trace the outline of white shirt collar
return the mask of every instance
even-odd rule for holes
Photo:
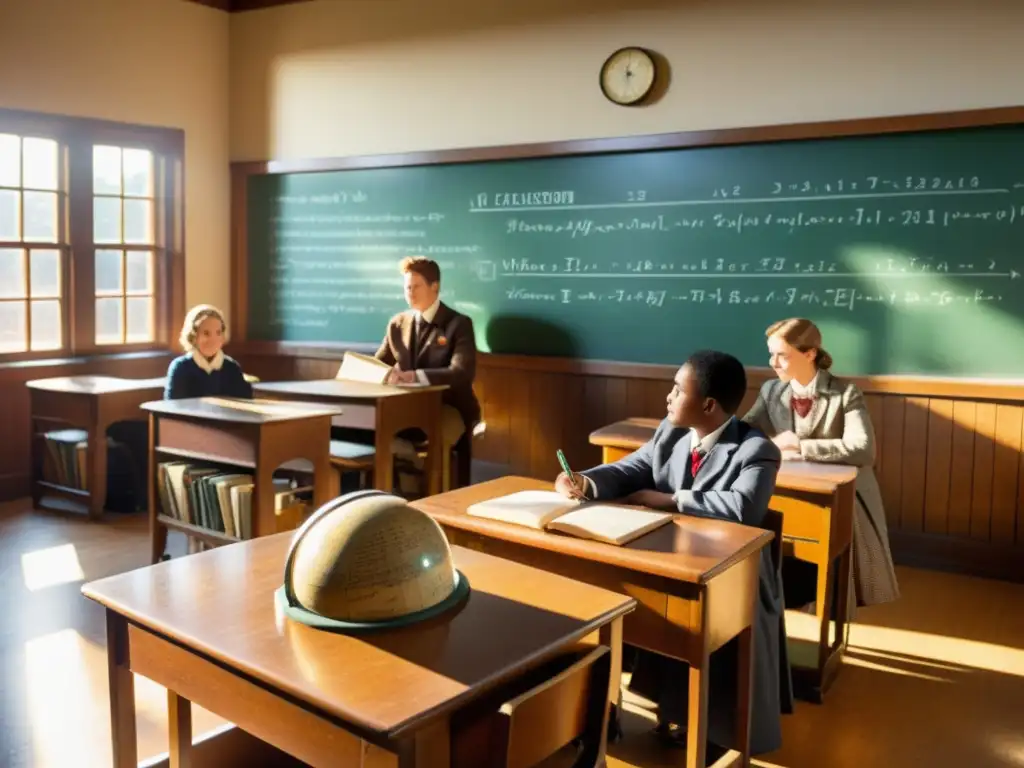
[[[816,373],[810,382],[805,386],[794,380],[790,380],[790,386],[794,394],[798,397],[806,397],[814,395],[817,389],[817,384],[819,373]]]
[[[224,355],[222,351],[218,351],[216,355],[211,360],[207,360],[196,348],[190,355],[199,368],[209,374],[216,370],[218,370],[223,366],[224,360]]]
[[[415,315],[427,323],[432,323],[433,320],[439,308],[440,302],[440,298],[438,297],[433,304],[421,313],[417,310],[415,311]]]
[[[718,428],[701,439],[697,440],[696,433],[691,430],[691,451],[695,450],[699,450],[706,455],[717,442],[723,432],[732,422],[735,417],[731,417]]]

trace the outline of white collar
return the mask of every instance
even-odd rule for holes
[[[199,368],[209,374],[216,370],[220,370],[224,362],[224,355],[222,350],[218,351],[212,360],[208,360],[200,353],[198,349],[194,349],[191,355],[193,360]]]
[[[414,314],[426,323],[432,323],[435,316],[439,308],[440,302],[440,297],[438,297],[432,305],[422,312],[414,309]]]
[[[790,380],[789,383],[794,395],[798,397],[808,397],[814,395],[817,389],[817,382],[819,377],[819,373],[815,373],[814,377],[811,380],[805,387],[795,380]]]
[[[706,455],[717,442],[723,432],[732,422],[735,417],[729,419],[712,432],[698,440],[695,432],[691,428],[691,451],[695,450],[699,450]]]

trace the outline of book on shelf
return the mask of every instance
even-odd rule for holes
[[[568,499],[555,491],[527,490],[476,503],[466,508],[469,515],[521,525],[541,530],[549,530],[620,546],[628,543],[670,522],[674,517],[673,513],[655,511],[610,503],[584,502]]]
[[[79,429],[70,428],[48,431],[42,435],[46,449],[43,455],[42,477],[45,481],[68,488],[75,488],[88,491],[86,464],[87,446],[87,431]]]
[[[252,516],[254,481],[252,474],[229,471],[185,461],[169,461],[157,464],[157,476],[159,505],[165,515],[179,521],[239,539],[250,539],[253,533]],[[307,486],[298,487],[291,478],[277,477],[272,480],[274,488],[276,531],[292,530],[302,522],[310,510],[310,505],[303,497],[313,490]]]
[[[349,350],[344,353],[342,363],[334,378],[376,384],[384,384],[392,367],[374,357]]]

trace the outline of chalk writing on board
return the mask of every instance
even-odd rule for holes
[[[313,214],[286,214],[271,216],[270,222],[277,225],[288,224],[303,225],[316,224],[377,224],[440,223],[446,218],[445,214],[437,212],[432,212],[424,214],[400,214],[386,213],[372,214],[368,213],[350,214],[317,213]]]
[[[729,261],[723,258],[701,259],[690,262],[661,262],[645,259],[626,260],[619,262],[586,262],[576,257],[565,257],[558,262],[543,262],[525,257],[505,259],[500,262],[500,277],[556,276],[564,278],[625,278],[638,276],[649,277],[653,276],[689,278],[705,276],[710,277],[804,278],[843,275],[854,277],[915,277],[920,275],[939,274],[948,277],[982,277],[1020,279],[1021,273],[1012,269],[1001,268],[996,260],[985,259],[974,262],[960,261],[938,261],[913,256],[905,259],[879,258],[869,267],[853,271],[834,261],[825,259],[801,261],[784,257],[766,257],[753,262]]]
[[[367,194],[358,190],[353,191],[341,191],[311,195],[280,195],[275,198],[275,202],[282,205],[318,205],[322,204],[333,205],[343,205],[349,203],[362,203],[367,202],[369,198]]]
[[[888,211],[853,206],[844,213],[818,213],[802,211],[787,215],[779,214],[714,213],[706,216],[682,217],[659,215],[648,217],[633,217],[611,222],[598,222],[591,219],[570,219],[560,222],[532,222],[517,218],[506,220],[505,233],[511,235],[560,235],[572,238],[618,233],[667,233],[682,230],[720,229],[737,233],[756,228],[768,228],[792,232],[802,229],[829,227],[876,227],[894,225],[905,227],[948,227],[975,222],[1024,223],[1024,206],[1015,204],[986,210],[938,210],[934,208],[910,208]]]
[[[536,290],[512,287],[505,291],[505,298],[511,302],[530,302],[568,304],[580,303],[623,304],[660,308],[673,303],[724,305],[764,304],[769,305],[808,305],[837,308],[852,311],[864,304],[880,306],[929,306],[950,307],[958,305],[973,305],[1003,301],[1003,295],[980,289],[966,290],[867,290],[849,287],[825,287],[806,289],[791,286],[772,290],[709,288],[640,290],[620,289],[600,291],[580,291],[572,289]]]
[[[491,194],[481,192],[472,198],[470,205],[470,209],[485,209],[492,208],[497,210],[525,206],[538,207],[572,205],[575,201],[575,190],[541,190],[524,192],[499,192]]]

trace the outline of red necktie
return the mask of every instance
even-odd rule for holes
[[[803,418],[808,415],[813,405],[815,397],[792,397],[791,401],[794,412]]]
[[[695,477],[701,465],[704,455],[703,453],[698,450],[691,450],[691,475]]]

